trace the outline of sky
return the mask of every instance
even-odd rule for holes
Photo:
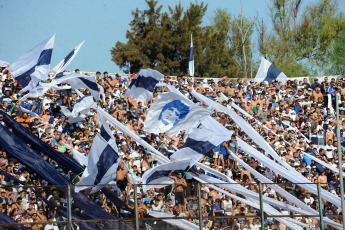
[[[77,68],[83,71],[89,71],[93,72],[97,71],[115,73],[119,73],[123,72],[111,59],[110,51],[117,41],[126,42],[126,31],[130,29],[129,23],[133,18],[131,12],[138,8],[142,10],[147,8],[147,3],[143,0],[61,0],[57,1],[49,0],[0,0],[0,19],[2,31],[0,38],[0,60],[7,61],[11,63],[35,46],[55,33],[56,37],[51,64],[51,69],[60,61],[75,47],[81,42],[85,40],[84,44],[75,58],[66,70],[73,70]],[[227,9],[234,15],[239,15],[241,8],[240,0],[205,0],[204,2],[208,4],[208,9],[204,18],[204,25],[209,24],[217,8]],[[268,24],[269,20],[267,5],[270,0],[243,0],[244,15],[252,19],[257,15],[263,18]],[[179,1],[165,0],[159,0],[159,4],[163,6],[163,11],[167,10],[168,5],[176,5]],[[195,3],[200,1],[182,0],[181,3],[186,10],[191,2]],[[345,0],[339,0],[339,9],[345,13]],[[316,0],[305,0],[304,6]]]

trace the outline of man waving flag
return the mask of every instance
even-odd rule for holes
[[[48,74],[55,38],[55,34],[53,36],[34,47],[34,48],[23,55],[12,64],[8,70],[10,71],[12,75],[18,82],[22,89],[20,92],[25,92],[36,87],[41,79],[43,81],[48,79]]]

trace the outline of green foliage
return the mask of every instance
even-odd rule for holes
[[[281,66],[281,71],[288,70],[285,74],[292,77],[309,75],[311,69],[315,67],[320,70],[326,70],[331,60],[334,43],[339,33],[345,29],[345,22],[342,16],[338,11],[338,4],[337,0],[321,0],[315,3],[305,7],[300,19],[299,18],[302,0],[272,0],[272,5],[270,8],[270,13],[273,26],[271,33],[267,32],[261,23],[258,30],[259,36],[259,51],[267,58],[278,66]]]
[[[137,72],[142,68],[152,68],[169,75],[183,75],[188,73],[188,63],[190,44],[190,36],[193,35],[193,41],[195,65],[195,76],[202,76],[221,77],[226,75],[230,77],[254,77],[258,64],[253,58],[253,26],[257,27],[257,43],[258,51],[266,58],[273,63],[287,75],[293,77],[310,75],[318,71],[328,71],[333,74],[344,74],[345,20],[343,14],[339,13],[337,0],[322,0],[314,1],[307,6],[301,7],[305,0],[271,0],[269,11],[272,25],[271,31],[266,30],[269,26],[262,20],[253,21],[243,16],[243,7],[240,15],[234,16],[225,9],[217,9],[209,25],[203,26],[204,16],[207,10],[207,4],[201,3],[191,3],[186,9],[179,3],[174,6],[169,6],[167,12],[163,12],[157,0],[145,0],[148,8],[144,10],[135,9],[132,13],[133,18],[129,25],[131,29],[126,32],[127,42],[117,42],[111,50],[112,60],[123,69],[128,72],[130,62],[131,72]]]
[[[117,42],[111,51],[113,61],[122,68],[128,70],[130,61],[131,67],[131,72],[137,72],[142,68],[153,68],[165,74],[174,75],[180,75],[188,73],[188,62],[190,46],[190,36],[193,35],[193,44],[195,65],[195,76],[203,76],[207,73],[213,76],[223,76],[238,72],[227,38],[229,27],[229,23],[224,25],[220,20],[217,25],[205,26],[201,26],[207,7],[205,3],[195,4],[191,3],[185,11],[180,3],[173,7],[169,7],[167,12],[161,12],[162,6],[158,6],[158,1],[150,0],[146,0],[149,9],[142,11],[138,9],[132,12],[133,18],[130,24],[131,29],[127,33],[127,43]]]
[[[337,38],[335,42],[334,47],[333,53],[331,57],[332,64],[330,72],[331,74],[340,75],[345,75],[345,31],[342,31]]]

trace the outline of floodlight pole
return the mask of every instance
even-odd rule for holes
[[[345,229],[345,214],[344,193],[344,184],[343,180],[342,157],[341,147],[340,138],[340,132],[339,113],[339,99],[340,99],[338,94],[336,91],[336,110],[337,128],[337,145],[338,157],[339,175],[340,185],[341,201],[342,215],[342,219],[343,229]]]

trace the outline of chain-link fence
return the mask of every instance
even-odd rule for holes
[[[0,199],[1,203],[1,212],[14,220],[0,223],[0,229],[4,229],[25,227],[35,229],[295,229],[331,229],[341,224],[341,210],[321,196],[321,188],[326,189],[335,195],[339,194],[339,183],[309,184],[317,189],[317,194],[302,188],[307,184],[286,183],[282,184],[266,184],[262,183],[232,184],[226,183],[227,186],[242,186],[244,193],[235,192],[230,189],[220,190],[225,184],[212,184],[188,183],[187,186],[171,185],[149,185],[137,184],[124,187],[120,185],[92,186],[24,186],[2,187]],[[291,196],[276,192],[273,186],[278,186]],[[300,206],[298,201],[314,210],[314,212]],[[82,188],[81,192],[77,193]]]

